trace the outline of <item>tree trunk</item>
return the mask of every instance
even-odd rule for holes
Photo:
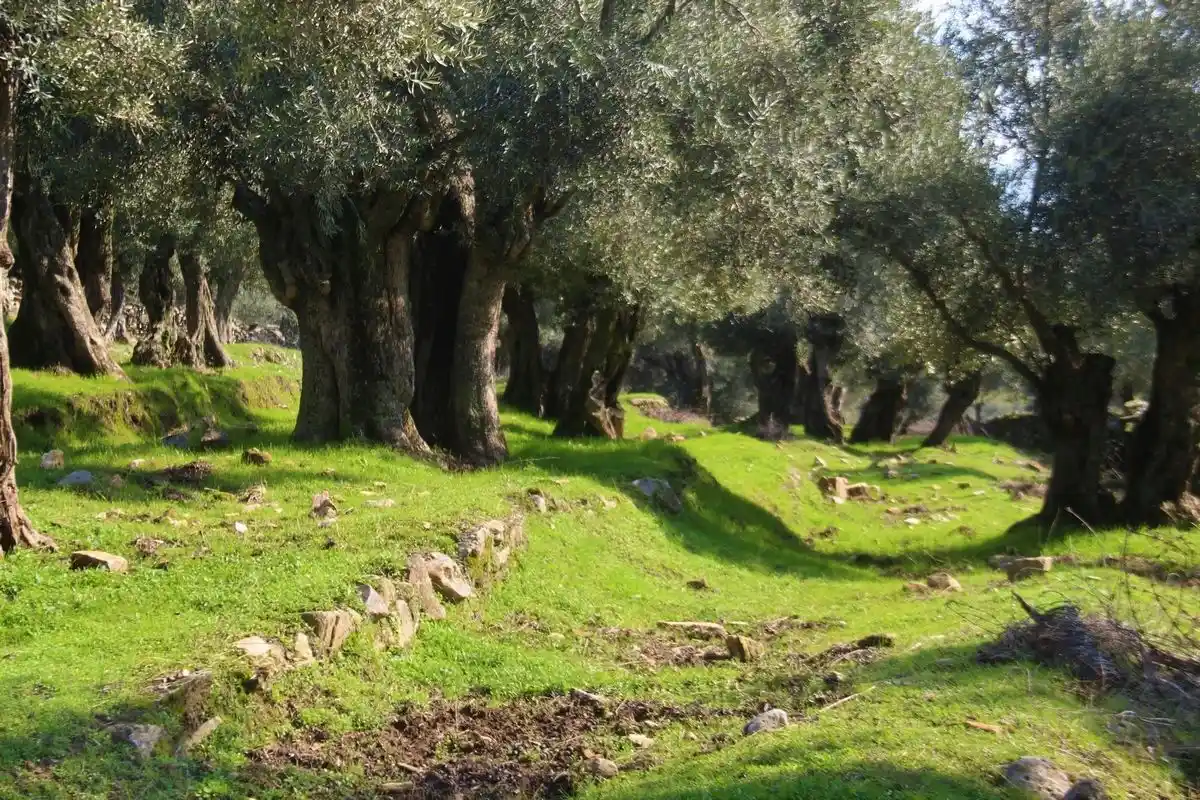
[[[472,466],[482,467],[500,464],[507,457],[507,446],[501,427],[495,388],[494,366],[505,280],[503,265],[494,256],[491,248],[476,244],[471,250],[460,296],[452,372],[454,436],[449,449]]]
[[[1148,314],[1155,326],[1157,345],[1149,405],[1133,435],[1127,459],[1127,489],[1123,511],[1126,521],[1135,525],[1159,525],[1168,522],[1167,510],[1187,493],[1197,472],[1200,437],[1200,294],[1190,287],[1174,286],[1167,292],[1166,308],[1156,307]]]
[[[797,353],[798,342],[794,334],[788,333],[779,333],[772,336],[759,339],[751,351],[750,364],[758,399],[757,432],[760,438],[771,440],[789,438],[793,406],[800,369]]]
[[[448,229],[417,234],[411,281],[411,293],[415,342],[415,394],[412,407],[416,425],[425,441],[431,445],[449,449],[455,436],[453,418],[453,365],[458,324],[459,300],[462,296],[468,255],[462,241]]]
[[[559,419],[565,411],[574,388],[583,373],[583,363],[594,327],[595,322],[589,314],[579,308],[574,308],[568,324],[564,331],[564,337],[559,350],[554,367],[547,379],[547,385],[544,394],[544,416],[553,419]]]
[[[111,285],[109,317],[108,324],[104,334],[105,340],[109,342],[117,341],[122,342],[128,341],[127,323],[125,317],[126,294],[125,285],[125,276],[123,270],[115,270]]]
[[[414,386],[412,325],[409,292],[413,222],[418,207],[397,195],[384,191],[345,197],[331,209],[321,209],[315,197],[301,193],[263,197],[240,185],[235,193],[235,207],[255,224],[259,239],[261,263],[274,296],[297,315],[302,359],[301,400],[293,438],[300,441],[321,442],[358,437],[420,452],[428,449],[415,428],[410,411]]]
[[[607,411],[608,380],[607,373],[615,341],[618,337],[619,312],[615,304],[603,303],[593,317],[593,330],[580,366],[580,373],[572,388],[553,435],[568,437],[594,436],[617,439],[617,432]]]
[[[19,251],[17,260],[22,276],[22,300],[18,314],[9,332],[9,350],[13,365],[35,369],[60,366],[83,375],[124,374],[108,352],[103,338],[90,312],[84,290],[74,264],[74,254],[70,240],[71,223],[64,209],[55,207],[38,180],[17,176],[13,209]]]
[[[160,237],[153,250],[147,254],[139,281],[139,298],[146,312],[149,326],[146,335],[139,339],[133,351],[132,364],[162,368],[171,366],[175,360],[177,342],[180,338],[174,314],[174,291],[172,283],[171,261],[175,254],[176,244],[174,237],[168,234]]]
[[[844,341],[844,322],[839,315],[813,315],[806,328],[806,335],[809,345],[809,356],[807,369],[801,377],[800,394],[800,420],[808,437],[839,443],[844,440],[843,421],[840,411],[840,394],[832,383],[831,370]]]
[[[193,367],[206,366],[219,369],[230,367],[233,363],[223,348],[218,335],[213,300],[207,277],[207,268],[203,261],[193,250],[183,248],[178,256],[185,289],[186,303],[186,333],[177,340],[176,351],[179,362]]]
[[[545,386],[542,367],[540,333],[533,292],[527,285],[510,285],[504,292],[503,309],[508,321],[509,374],[503,402],[515,408],[537,416],[542,414],[542,397]]]
[[[923,447],[941,447],[947,440],[953,431],[963,422],[964,416],[975,402],[982,387],[982,373],[974,372],[959,380],[950,382],[945,385],[947,397],[942,407],[936,424],[922,444]]]
[[[1076,514],[1089,525],[1103,524],[1113,519],[1114,505],[1112,498],[1102,490],[1100,481],[1108,437],[1108,404],[1112,395],[1115,360],[1103,354],[1080,352],[1072,330],[1064,326],[1054,326],[1057,343],[1052,362],[1045,370],[1038,388],[1039,409],[1053,442],[1053,469],[1040,516],[1052,523],[1058,519],[1069,525]]]
[[[17,443],[13,427],[11,409],[13,391],[5,320],[0,319],[0,556],[20,546],[55,549],[53,541],[36,532],[20,504],[15,475],[17,456]],[[11,43],[11,33],[0,20],[0,296],[7,296],[8,274],[13,265],[13,257],[8,244],[8,230],[12,201],[18,79],[6,57]]]
[[[876,387],[861,411],[859,419],[852,432],[849,442],[857,444],[875,441],[893,442],[903,420],[903,414],[907,404],[907,390],[903,379],[891,376],[885,376],[876,378]]]
[[[214,301],[214,311],[218,341],[224,344],[230,344],[233,338],[232,325],[232,315],[235,302],[248,269],[248,264],[240,261],[219,281]]]
[[[706,416],[711,415],[712,401],[712,382],[709,367],[709,358],[706,348],[698,339],[693,339],[690,346],[693,371],[691,377],[688,408],[696,413]]]
[[[109,305],[113,272],[113,206],[111,201],[106,201],[101,207],[85,206],[80,212],[79,234],[75,260],[75,266],[82,282],[89,310],[98,325]]]

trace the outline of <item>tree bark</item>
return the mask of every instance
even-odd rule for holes
[[[540,332],[533,291],[526,285],[510,285],[505,291],[502,306],[508,321],[509,374],[503,401],[508,405],[539,417],[542,413],[542,400],[545,383],[542,369]]]
[[[6,327],[0,319],[0,556],[20,546],[55,549],[53,541],[35,531],[20,503],[16,481],[17,443],[13,426],[11,409],[13,392]],[[11,32],[0,20],[0,296],[6,296],[8,274],[14,262],[8,243],[8,231],[12,205],[18,83],[10,62],[4,58],[12,42]]]
[[[299,441],[322,442],[358,437],[413,451],[427,450],[410,415],[414,384],[413,337],[409,291],[413,231],[422,206],[401,195],[383,190],[346,195],[331,209],[321,210],[315,197],[305,193],[259,195],[243,185],[236,188],[234,207],[256,225],[263,271],[275,297],[297,315],[302,359],[301,400],[293,438]]]
[[[1090,525],[1103,524],[1113,519],[1115,507],[1112,497],[1102,489],[1100,482],[1108,438],[1108,404],[1112,395],[1115,360],[1103,354],[1081,352],[1072,329],[1054,325],[1055,346],[1050,365],[1044,370],[1038,389],[1039,409],[1053,442],[1053,471],[1040,515],[1050,522],[1061,519],[1069,525],[1075,515]]]
[[[248,269],[248,264],[240,261],[234,268],[224,275],[218,284],[214,302],[214,311],[218,341],[224,344],[230,344],[233,338],[232,327],[232,315],[235,302]]]
[[[128,341],[127,322],[125,316],[126,297],[125,280],[124,270],[116,270],[112,279],[110,297],[111,297],[108,323],[104,335],[105,340],[109,342],[117,341],[122,342]]]
[[[192,367],[206,366],[218,369],[230,367],[233,363],[223,348],[218,334],[213,300],[207,277],[207,267],[197,253],[185,247],[179,254],[179,261],[185,289],[186,305],[186,332],[177,340],[176,351],[179,362]]]
[[[70,235],[72,224],[65,209],[55,206],[39,181],[18,174],[14,193],[13,214],[19,248],[17,261],[22,277],[22,303],[9,332],[9,350],[13,366],[40,369],[59,366],[84,375],[124,374],[108,352],[103,338],[90,312],[83,287],[75,267]]]
[[[449,449],[472,466],[483,467],[499,464],[507,457],[507,446],[501,427],[495,385],[494,367],[503,295],[506,283],[504,266],[490,246],[476,244],[471,250],[460,296],[453,365],[453,400],[454,436]]]
[[[982,387],[982,373],[974,372],[961,379],[946,383],[945,388],[947,397],[940,411],[938,419],[934,427],[922,444],[923,447],[941,447],[947,440],[953,431],[959,427],[963,420],[964,416],[974,403]]]
[[[583,363],[595,323],[594,319],[580,307],[572,309],[570,320],[564,331],[564,336],[553,369],[547,379],[547,385],[544,394],[544,414],[547,418],[556,419],[560,418],[565,410],[574,387],[583,373]]]
[[[893,442],[903,420],[903,414],[907,404],[907,391],[903,379],[893,376],[882,376],[877,378],[875,388],[862,410],[859,419],[852,432],[849,442],[857,444],[878,441]]]
[[[807,369],[801,377],[800,392],[800,420],[808,437],[839,443],[844,440],[843,421],[840,411],[840,394],[832,381],[831,370],[844,341],[844,320],[838,315],[812,315],[806,327],[806,337],[809,344],[809,356]]]
[[[413,417],[423,439],[431,445],[450,449],[455,436],[453,416],[453,366],[458,326],[459,300],[463,294],[468,254],[461,239],[444,227],[437,230],[417,234],[411,281],[411,293],[415,342],[415,393],[412,403]]]
[[[91,205],[85,206],[80,213],[78,244],[75,259],[75,266],[82,282],[89,310],[98,325],[109,305],[113,272],[113,207],[111,201],[106,201],[99,206]]]
[[[798,342],[796,336],[787,331],[764,337],[757,340],[751,351],[750,364],[758,399],[757,433],[760,438],[771,440],[789,438],[793,407],[800,369],[797,353]]]
[[[592,436],[617,439],[617,433],[607,411],[608,380],[607,375],[611,353],[618,335],[619,313],[615,304],[604,303],[593,313],[592,334],[581,362],[580,373],[571,390],[554,432],[555,436],[572,437]]]
[[[139,298],[146,312],[149,325],[147,333],[136,342],[131,362],[140,366],[168,367],[175,363],[177,343],[180,337],[174,314],[174,290],[172,286],[171,261],[176,251],[176,241],[172,235],[167,234],[160,237],[152,251],[147,254],[139,280]]]
[[[694,338],[690,345],[692,368],[688,406],[694,412],[707,416],[711,415],[712,403],[712,382],[709,367],[709,355],[702,342]]]
[[[1178,285],[1168,288],[1162,301],[1147,312],[1155,327],[1157,344],[1149,405],[1134,433],[1127,458],[1127,491],[1123,506],[1123,516],[1129,524],[1153,526],[1168,522],[1167,508],[1181,500],[1197,473],[1200,436],[1200,293],[1195,288]]]

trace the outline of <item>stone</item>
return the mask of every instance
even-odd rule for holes
[[[240,535],[244,535],[248,532],[248,528],[246,524],[240,521],[235,521],[233,524],[233,528],[236,533]]]
[[[932,590],[927,584],[912,582],[907,582],[904,587],[904,590],[913,594],[920,595],[928,595]]]
[[[392,498],[382,498],[384,499],[373,500],[369,500],[363,503],[365,508],[384,509],[392,508],[397,504]]]
[[[294,663],[298,666],[303,666],[311,663],[316,660],[307,634],[303,632],[297,632],[293,640],[292,657]]]
[[[1007,783],[1046,800],[1061,800],[1067,792],[1073,787],[1068,775],[1047,759],[1027,756],[1006,765],[1001,772]]]
[[[844,476],[827,476],[817,479],[818,486],[823,495],[827,497],[836,498],[845,501],[849,496],[849,482]]]
[[[710,586],[704,578],[688,580],[686,583],[687,588],[697,591],[706,591],[710,589]]]
[[[785,710],[775,708],[765,711],[752,718],[743,728],[743,734],[747,736],[781,729],[788,725],[789,719]]]
[[[175,748],[176,757],[184,756],[212,735],[223,721],[220,717],[211,717],[194,730],[186,733],[182,736]]]
[[[1054,558],[1047,556],[1015,558],[1006,564],[1004,568],[1010,581],[1015,582],[1035,575],[1047,573],[1052,569]]]
[[[272,463],[273,458],[270,453],[256,448],[250,448],[243,451],[242,458],[243,463],[256,466],[266,466]]]
[[[40,468],[46,470],[64,469],[65,465],[65,456],[62,450],[55,449],[47,452],[42,455],[40,461]]]
[[[124,573],[128,571],[128,561],[123,557],[101,551],[75,551],[70,556],[70,568],[74,570],[99,569],[117,573]]]
[[[546,496],[539,490],[531,489],[528,493],[529,500],[535,511],[540,514],[544,514],[548,512],[549,506]]]
[[[379,592],[369,584],[361,583],[357,585],[358,593],[364,604],[368,616],[379,619],[391,616],[392,612],[392,604]]]
[[[873,634],[862,638],[855,643],[856,647],[861,649],[872,648],[891,648],[895,646],[895,639],[894,635],[887,633],[881,634]]]
[[[329,611],[306,612],[300,616],[308,624],[315,637],[318,652],[326,656],[334,654],[340,650],[351,633],[357,628],[360,618],[355,612],[341,609]]]
[[[200,446],[205,449],[216,449],[226,447],[231,444],[231,437],[224,431],[215,427],[210,427],[205,430],[200,439]]]
[[[259,636],[250,636],[237,641],[233,646],[243,652],[252,663],[260,666],[278,668],[283,666],[286,662],[286,653],[282,645],[276,642],[269,641]]]
[[[68,487],[82,487],[91,485],[94,479],[92,473],[86,470],[77,470],[66,475],[57,482],[57,486]]]
[[[948,573],[942,572],[931,574],[926,580],[926,583],[929,588],[939,591],[958,592],[962,592],[962,586],[953,576]]]
[[[156,680],[151,687],[160,697],[158,704],[180,714],[188,727],[197,724],[205,717],[213,685],[213,673],[208,670],[183,670]]]
[[[851,484],[846,487],[847,493],[847,498],[855,500],[881,500],[884,495],[880,487],[871,485],[866,483]]]
[[[315,519],[322,520],[331,520],[337,517],[337,509],[328,491],[323,491],[316,494],[312,497],[310,516]]]
[[[173,432],[162,438],[162,445],[178,449],[190,449],[190,444],[189,433],[185,430]]]
[[[434,588],[443,599],[455,603],[461,602],[474,595],[474,590],[470,582],[467,578],[460,564],[446,554],[435,552],[424,557],[426,572]]]
[[[1099,781],[1089,778],[1077,781],[1071,788],[1063,798],[1063,800],[1108,800],[1108,795]]]
[[[653,501],[671,513],[678,513],[683,509],[682,500],[666,480],[652,478],[641,478],[633,482],[633,486],[649,499]]]
[[[725,641],[729,655],[732,659],[747,663],[754,662],[760,660],[766,651],[763,644],[748,637],[732,635],[727,637]]]
[[[419,624],[419,613],[405,600],[397,600],[394,604],[394,612],[389,621],[393,631],[392,647],[399,648],[407,647],[413,640],[418,632]]]
[[[423,615],[435,620],[445,619],[446,613],[437,596],[423,558],[417,554],[409,558],[407,566],[407,583],[410,587],[414,597]]]
[[[686,441],[686,436],[681,434],[675,433],[674,434],[670,434],[665,437],[665,441],[672,443],[681,443]]]
[[[651,747],[654,743],[654,739],[645,735],[637,733],[632,733],[627,736],[627,738],[634,746],[642,749]]]
[[[124,478],[120,475],[112,475],[108,481],[108,486],[112,489],[123,489],[126,483]]]
[[[1001,570],[1005,570],[1010,562],[1014,560],[1014,557],[1006,554],[995,554],[987,558],[987,563],[992,569]]]
[[[157,725],[129,723],[118,723],[109,728],[113,741],[127,743],[133,746],[142,760],[150,759],[154,753],[156,747],[166,734],[165,728]]]
[[[639,437],[642,441],[648,441],[658,439],[658,434],[655,428],[651,427],[646,427],[641,433]]]
[[[128,467],[132,470],[136,470],[142,468],[146,463],[146,459],[134,459],[130,461]]]
[[[606,780],[616,777],[620,771],[618,765],[614,762],[608,759],[598,756],[594,756],[584,761],[584,768],[587,773],[599,779]]]
[[[921,524],[921,520],[916,517],[909,517],[904,520],[906,525],[912,526],[916,526]]]
[[[399,597],[396,583],[390,578],[380,576],[372,578],[373,585],[385,602],[389,607],[393,605]]]
[[[682,633],[688,637],[700,639],[716,639],[725,640],[728,635],[723,625],[714,622],[696,621],[659,621],[657,626],[663,629]]]
[[[842,673],[835,671],[831,671],[823,676],[823,681],[827,687],[832,688],[842,685],[845,681],[845,677]]]
[[[472,573],[497,571],[507,565],[511,552],[511,547],[508,540],[508,524],[501,520],[490,520],[460,535],[458,542],[458,558],[471,569]]]
[[[813,462],[813,469],[824,469],[828,468],[828,463],[824,459],[819,456],[815,456]]]

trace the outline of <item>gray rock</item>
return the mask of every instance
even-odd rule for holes
[[[544,514],[548,512],[548,501],[545,495],[538,491],[531,491],[529,494],[530,501],[537,513]]]
[[[267,675],[271,675],[284,669],[287,665],[287,655],[282,645],[259,636],[250,636],[235,642],[233,646],[244,654],[252,665],[259,671]]]
[[[1004,567],[1010,581],[1016,582],[1032,576],[1047,573],[1053,568],[1053,558],[1048,556],[1016,558],[1009,561]]]
[[[308,636],[303,632],[296,632],[293,642],[293,660],[296,666],[303,666],[312,663],[315,659]]]
[[[682,510],[682,501],[668,481],[654,478],[643,478],[633,481],[632,485],[636,488],[645,496],[671,513],[677,513]]]
[[[70,556],[70,568],[74,570],[99,569],[119,573],[128,572],[128,563],[126,558],[101,551],[75,551]]]
[[[765,646],[761,643],[746,636],[728,636],[725,641],[730,658],[746,663],[754,662],[760,660],[765,653]]]
[[[587,773],[599,779],[606,780],[616,777],[619,773],[619,768],[616,763],[608,759],[596,756],[594,756],[584,761],[584,768]]]
[[[119,723],[108,728],[114,741],[131,744],[137,751],[139,758],[148,759],[152,756],[159,741],[165,736],[166,732],[164,728],[158,725],[127,723]]]
[[[163,446],[186,450],[190,448],[190,439],[187,431],[178,431],[167,435],[162,440]]]
[[[193,731],[187,732],[182,736],[175,748],[176,757],[184,756],[212,735],[222,722],[221,717],[212,717],[204,722]]]
[[[627,738],[635,747],[642,748],[650,748],[654,743],[654,739],[645,735],[637,733],[632,733],[627,736]]]
[[[1066,773],[1044,758],[1026,756],[1019,759],[1005,766],[1002,771],[1005,781],[1034,795],[1045,800],[1061,800],[1072,787],[1071,781]]]
[[[385,498],[381,499],[364,501],[363,507],[377,509],[386,509],[395,507],[396,503],[392,498]]]
[[[394,647],[401,648],[408,646],[414,639],[419,628],[419,611],[415,611],[407,600],[396,600],[394,604],[394,613],[391,620],[395,633]]]
[[[358,593],[364,604],[367,614],[371,617],[377,619],[391,616],[392,610],[391,606],[385,597],[371,586],[364,583],[357,586]]]
[[[434,588],[444,599],[455,603],[460,602],[473,596],[474,590],[458,562],[447,555],[442,553],[433,553],[424,557],[425,570]]]
[[[417,554],[409,558],[407,566],[407,579],[403,594],[409,599],[415,601],[423,615],[435,620],[445,619],[446,613],[437,596],[423,558]],[[398,591],[403,587],[397,586]]]
[[[360,619],[358,614],[348,610],[340,609],[328,611],[307,612],[301,615],[314,634],[318,651],[325,655],[330,655],[339,651],[349,636],[357,627]]]
[[[62,478],[57,483],[58,486],[67,487],[79,487],[90,486],[94,480],[92,473],[86,470],[79,470],[70,473]]]
[[[829,476],[820,478],[817,483],[819,488],[823,495],[844,501],[849,498],[849,482],[847,478],[843,476]]]
[[[950,573],[940,572],[931,575],[926,579],[926,584],[929,588],[940,591],[961,592],[962,590],[961,584]]]
[[[1108,800],[1108,795],[1098,780],[1090,779],[1081,779],[1074,784],[1064,797],[1063,800]]]
[[[777,708],[765,711],[752,718],[743,728],[743,734],[747,736],[759,733],[777,730],[787,726],[789,721],[786,711]]]
[[[40,468],[46,470],[61,469],[65,467],[65,457],[63,451],[55,449],[43,454],[40,460]]]
[[[331,520],[337,517],[337,509],[328,491],[323,491],[316,494],[312,497],[310,516],[319,520]]]

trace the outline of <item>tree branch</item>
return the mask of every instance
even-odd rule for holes
[[[685,0],[681,3],[677,3],[676,0],[668,0],[663,9],[652,25],[638,43],[643,46],[648,45],[660,37],[667,27],[674,15],[683,8],[687,6],[689,0]]]
[[[968,346],[982,353],[996,357],[1006,362],[1035,388],[1040,385],[1041,379],[1037,371],[1024,362],[1021,358],[1006,348],[979,338],[972,335],[966,325],[956,318],[946,302],[938,294],[932,284],[927,273],[916,265],[911,258],[905,255],[897,255],[897,260],[909,275],[915,285],[926,296],[933,307],[943,319],[950,331]]]
[[[605,35],[611,35],[615,20],[617,0],[603,0],[600,12],[599,23],[600,32]]]
[[[245,183],[237,183],[232,201],[233,208],[252,222],[259,222],[265,214],[267,205],[266,200]]]

